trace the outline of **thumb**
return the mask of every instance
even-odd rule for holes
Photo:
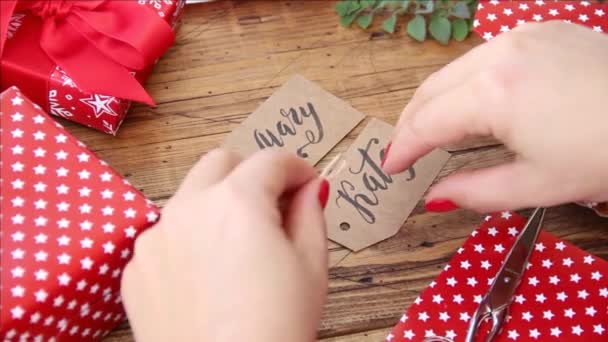
[[[307,260],[309,264],[315,271],[326,276],[327,270],[328,257],[326,231],[326,226],[323,208],[320,199],[320,191],[327,191],[328,182],[323,179],[316,179],[309,182],[298,190],[294,195],[287,209],[285,222],[286,230],[294,245]]]
[[[463,207],[485,213],[503,210],[512,210],[543,205],[551,205],[559,197],[558,188],[549,184],[547,179],[534,170],[528,163],[522,160],[484,169],[459,173],[448,177],[432,188],[426,198],[427,204],[432,201],[445,200],[450,200]]]

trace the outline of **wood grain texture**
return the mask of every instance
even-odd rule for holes
[[[377,24],[368,31],[341,28],[330,1],[224,1],[188,6],[175,45],[159,62],[146,87],[158,102],[156,109],[135,105],[116,138],[68,123],[69,129],[152,199],[161,205],[173,194],[181,179],[202,154],[218,146],[226,135],[294,73],[299,73],[352,104],[358,110],[393,124],[422,81],[432,73],[480,43],[480,38],[470,37],[464,42],[441,46],[434,42],[417,43],[400,33],[393,36],[382,33]],[[441,215],[425,213],[420,203],[397,235],[359,253],[353,253],[330,242],[329,296],[318,337],[325,341],[381,341],[418,294],[439,272],[481,219],[480,215],[465,210]],[[546,220],[547,230],[603,258],[608,258],[608,232],[605,221],[585,209],[570,205],[549,210]],[[514,155],[491,139],[471,139],[445,148],[454,153],[438,178],[444,177],[456,170],[485,167],[509,160]],[[128,324],[124,323],[106,338],[106,342],[133,342]],[[337,153],[344,151],[364,125],[365,120],[320,163],[320,168]]]

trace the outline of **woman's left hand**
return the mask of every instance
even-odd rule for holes
[[[274,341],[307,342],[314,341],[327,291],[327,250],[323,207],[327,197],[328,183],[318,178],[315,170],[306,162],[290,154],[263,151],[244,161],[232,153],[218,150],[209,153],[191,170],[178,191],[164,209],[161,221],[137,239],[133,258],[125,269],[122,281],[123,299],[134,334],[139,342],[156,341]]]

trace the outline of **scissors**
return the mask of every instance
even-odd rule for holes
[[[473,342],[477,334],[480,324],[486,319],[491,318],[492,322],[492,327],[485,340],[487,342],[491,341],[499,332],[508,313],[508,308],[514,297],[517,288],[525,271],[529,258],[535,247],[535,242],[539,234],[541,226],[545,216],[546,208],[536,208],[520,235],[517,239],[496,276],[488,292],[482,300],[470,323],[465,342]]]

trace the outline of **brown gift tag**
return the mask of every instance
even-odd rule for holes
[[[364,119],[364,115],[353,108],[346,102],[338,98],[298,74],[291,78],[266,101],[259,107],[236,129],[227,137],[224,143],[224,147],[235,151],[246,157],[261,149],[272,148],[293,152],[314,165],[360,122]]]
[[[350,147],[333,166],[328,175],[330,182],[330,195],[325,211],[329,238],[355,252],[395,235],[449,158],[450,154],[442,150],[437,149],[421,159],[410,169],[398,175],[389,176],[383,173],[380,166],[386,144],[393,131],[393,126],[373,118]]]

